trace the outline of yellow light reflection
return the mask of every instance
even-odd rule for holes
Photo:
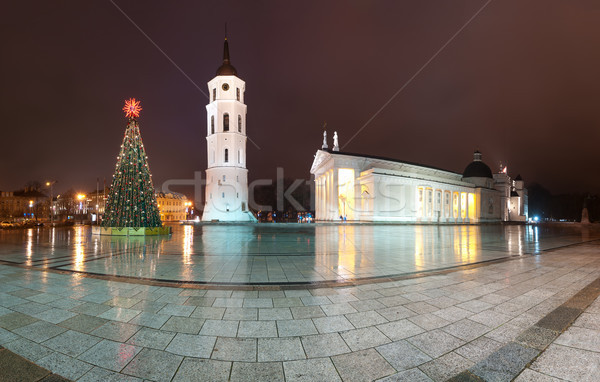
[[[32,251],[33,243],[33,229],[29,229],[27,230],[26,249],[26,258],[25,265],[30,266],[32,265],[32,261],[33,249]]]
[[[415,265],[417,269],[421,269],[424,264],[424,243],[423,230],[423,226],[417,225],[415,228],[415,254],[414,252]]]
[[[340,225],[338,228],[338,275],[354,277],[356,273],[356,252],[355,245],[353,240],[354,236],[354,225]]]
[[[53,254],[54,252],[56,240],[56,228],[54,227],[52,227],[51,232],[51,248]]]
[[[191,256],[193,252],[193,226],[189,225],[184,225],[184,233],[183,237],[182,244],[183,259],[185,264],[189,264],[190,262]]]
[[[457,226],[454,230],[454,246],[455,256],[457,256],[459,261],[466,263],[474,262],[478,260],[480,244],[479,226]]]
[[[181,276],[185,279],[189,279],[193,278],[193,274],[192,257],[194,246],[194,227],[190,225],[184,225],[183,228],[183,236],[181,240],[182,251],[181,252],[183,256],[181,264],[181,268],[180,272]]]
[[[74,254],[73,269],[76,271],[84,271],[85,267],[84,266],[84,260],[85,256],[84,247],[84,235],[83,233],[84,227],[80,226],[76,226],[74,230],[75,234],[74,241]]]

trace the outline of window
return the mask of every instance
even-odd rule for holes
[[[239,164],[243,163],[241,161],[241,150],[238,150],[238,162]]]
[[[229,114],[227,113],[226,112],[223,116],[223,131],[229,131]]]
[[[224,151],[224,162],[227,163],[228,161],[228,151],[227,147]]]
[[[223,191],[222,196],[222,198],[225,198],[225,195]]]
[[[459,214],[459,196],[458,192],[455,192],[453,195],[453,216],[456,220],[458,218]]]
[[[423,187],[418,187],[417,198],[417,216],[421,217],[423,216],[424,196],[424,191]]]
[[[216,99],[216,88],[213,88],[212,99],[214,102]]]
[[[226,175],[223,175],[223,181],[226,181]]]
[[[432,216],[433,198],[433,190],[429,188],[426,191],[426,215],[427,217],[431,217]]]
[[[476,218],[476,197],[474,193],[468,193],[467,197],[468,199],[468,216],[470,220],[472,220]]]
[[[240,89],[238,88],[236,88],[236,97],[237,101],[240,101]]]
[[[214,134],[215,131],[213,130],[215,129],[214,126],[214,116],[211,116],[211,134]]]
[[[238,132],[242,133],[242,120],[241,115],[238,115]]]
[[[215,161],[215,153],[213,149],[211,153],[212,154],[211,157],[211,163],[214,163]]]
[[[461,210],[460,216],[463,220],[466,219],[467,215],[467,193],[463,192],[461,192],[460,197],[460,207],[461,205],[460,212]]]

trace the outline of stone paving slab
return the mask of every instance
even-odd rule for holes
[[[518,376],[517,380],[553,380],[554,378],[538,373],[541,371],[562,378],[575,381],[594,381],[600,379],[600,368],[597,362],[600,350],[600,330],[574,326],[569,327],[577,318],[594,300],[600,302],[599,277],[590,283],[561,305],[524,331],[512,342],[495,351],[468,370],[460,373],[450,380],[455,381],[467,381],[480,379],[484,381],[511,381]],[[570,364],[571,358],[579,351],[583,353],[577,355],[579,359]],[[591,362],[592,366],[581,366],[581,359]],[[529,370],[524,368],[539,356]],[[565,355],[565,359],[559,360],[560,355]]]

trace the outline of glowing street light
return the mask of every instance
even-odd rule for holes
[[[81,193],[80,193],[76,196],[79,201],[79,207],[81,219],[81,223],[83,224],[83,201],[86,197],[86,195]]]
[[[50,189],[50,221],[52,226],[53,224],[53,220],[55,211],[55,207],[53,201],[53,185],[57,183],[57,181],[53,180],[51,180],[46,182],[46,187],[49,187]]]
[[[185,219],[187,220],[189,219],[189,215],[191,211],[192,202],[185,202],[184,204],[186,208],[186,210],[185,208],[186,214]]]

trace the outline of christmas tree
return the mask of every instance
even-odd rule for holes
[[[148,164],[146,154],[142,140],[137,119],[141,110],[140,103],[134,98],[126,101],[124,109],[128,122],[123,141],[117,160],[116,167],[106,205],[102,227],[162,227],[151,175]]]

